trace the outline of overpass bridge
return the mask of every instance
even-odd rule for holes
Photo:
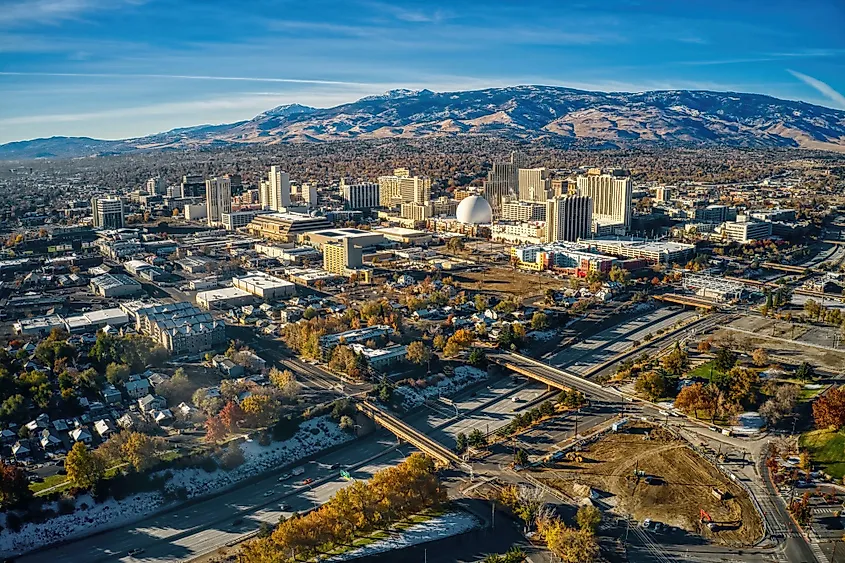
[[[691,306],[704,309],[711,311],[715,309],[715,304],[709,301],[706,301],[695,297],[673,294],[663,294],[661,295],[652,295],[653,299],[665,302]]]
[[[499,351],[488,353],[488,359],[508,369],[524,376],[541,382],[553,388],[579,391],[587,397],[610,403],[621,403],[624,399],[619,392],[602,386],[564,370],[548,365],[529,357],[510,352]]]
[[[795,274],[804,274],[808,272],[813,270],[815,268],[808,266],[798,266],[781,264],[770,262],[765,262],[760,265],[765,268],[782,271]]]
[[[355,404],[359,410],[375,422],[393,433],[398,437],[405,440],[433,458],[440,464],[444,466],[461,465],[461,459],[452,451],[383,409],[369,401],[360,401]]]

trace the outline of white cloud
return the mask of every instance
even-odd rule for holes
[[[787,68],[788,72],[797,78],[813,88],[823,95],[830,101],[834,103],[839,109],[845,109],[845,96],[826,83],[813,77],[807,75]]]
[[[0,23],[9,26],[32,24],[54,24],[64,20],[77,19],[87,12],[92,12],[107,9],[119,8],[126,4],[133,5],[142,4],[144,0],[19,0],[4,4],[0,10]]]
[[[309,79],[265,77],[243,77],[221,76],[191,75],[149,74],[95,73],[63,73],[41,72],[0,72],[1,76],[32,76],[55,77],[77,77],[100,78],[152,78],[186,80],[231,81],[259,82],[326,85],[343,86],[370,86],[374,84],[356,82]]]

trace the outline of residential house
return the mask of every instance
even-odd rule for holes
[[[12,446],[11,452],[18,460],[30,458],[31,452],[30,448],[26,442],[18,441]]]
[[[151,411],[150,415],[157,424],[161,426],[165,426],[169,425],[174,421],[174,417],[172,413],[169,409],[163,409],[159,410],[155,410]]]
[[[165,397],[149,394],[138,400],[138,404],[140,409],[143,413],[148,414],[155,410],[160,410],[166,408],[167,403]]]
[[[36,419],[26,424],[26,427],[34,434],[38,432],[43,429],[47,428],[50,424],[50,420],[49,416],[45,413],[40,413],[36,418]]]
[[[103,399],[106,404],[116,404],[122,402],[122,395],[120,391],[114,386],[110,384],[106,384],[102,389],[102,393]]]
[[[115,424],[109,419],[100,419],[95,423],[94,428],[97,433],[101,438],[105,439],[117,430]]]
[[[52,422],[53,429],[57,432],[67,432],[70,427],[65,419],[58,419]]]
[[[127,412],[117,420],[117,424],[124,429],[138,431],[147,426],[147,423],[142,419],[140,415],[134,412]]]
[[[128,395],[134,399],[139,399],[149,394],[152,389],[148,380],[134,376],[134,380],[130,375],[130,380],[125,385]]]
[[[148,380],[153,389],[154,390],[164,383],[166,383],[170,378],[168,375],[159,373],[154,373],[149,376]]]
[[[86,444],[90,444],[93,438],[91,434],[86,427],[80,426],[70,432],[71,439],[75,442],[82,442]]]
[[[54,451],[63,446],[62,440],[58,437],[49,429],[43,429],[40,433],[40,446],[46,451]]]
[[[5,444],[7,443],[11,443],[17,440],[17,434],[9,429],[7,428],[0,431],[0,441]]]

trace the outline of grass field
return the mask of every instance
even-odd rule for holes
[[[713,361],[709,361],[698,366],[686,374],[685,377],[692,378],[698,378],[703,379],[709,381],[711,377],[711,368],[712,370],[712,374],[717,375],[722,375],[722,373],[717,370],[713,367]]]
[[[800,438],[799,446],[807,450],[814,465],[824,472],[839,480],[845,476],[845,431],[817,430],[803,434]]]

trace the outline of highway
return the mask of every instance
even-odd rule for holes
[[[283,502],[291,505],[292,510],[306,510],[325,501],[348,482],[339,478],[338,470],[330,470],[333,463],[350,463],[355,468],[349,471],[355,479],[368,479],[374,472],[400,462],[410,451],[409,447],[391,450],[396,443],[393,437],[383,433],[357,440],[351,445],[322,456],[319,461],[303,462],[304,475],[278,483],[279,471],[256,483],[226,492],[212,498],[183,506],[169,512],[147,518],[138,523],[78,540],[67,546],[60,546],[17,558],[18,563],[95,563],[103,561],[144,562],[164,562],[181,560],[205,553],[254,531],[261,522],[276,523],[281,512],[279,505]],[[310,477],[319,484],[312,488],[296,486],[301,480]],[[127,555],[128,550],[142,548],[144,552],[134,558]],[[331,479],[321,485],[321,479]],[[238,519],[243,521],[237,525],[233,524]],[[274,491],[265,497],[266,491]]]
[[[635,341],[643,342],[647,334],[655,335],[658,330],[668,328],[677,323],[698,315],[696,311],[670,307],[662,307],[612,327],[562,350],[545,355],[542,360],[553,366],[566,369],[577,375],[583,375],[597,365],[630,348]]]

